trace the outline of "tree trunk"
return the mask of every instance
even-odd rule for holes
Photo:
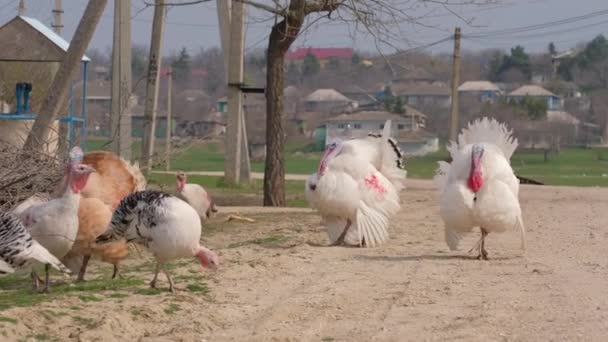
[[[48,95],[41,107],[42,109],[35,122],[23,148],[26,151],[43,152],[49,136],[51,125],[58,115],[63,101],[67,98],[71,79],[78,68],[85,51],[89,44],[93,34],[107,4],[107,0],[90,0],[80,21],[70,45],[50,88]]]
[[[286,206],[284,153],[285,135],[283,123],[283,95],[285,71],[284,66],[285,55],[301,28],[304,16],[299,20],[290,17],[289,24],[284,20],[273,26],[269,39],[269,43],[267,55],[267,76],[266,95],[267,107],[266,130],[266,142],[267,148],[264,178],[264,206]]]

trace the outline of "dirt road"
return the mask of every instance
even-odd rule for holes
[[[307,212],[247,215],[256,219],[256,223],[224,222],[221,215],[205,226],[205,244],[219,252],[223,263],[220,271],[199,273],[195,262],[181,262],[173,269],[180,292],[176,296],[163,292],[147,291],[147,284],[122,282],[124,286],[98,291],[93,288],[71,291],[69,286],[57,288],[65,292],[33,306],[15,307],[0,312],[0,334],[9,340],[112,341],[488,341],[604,341],[608,339],[608,189],[533,187],[523,187],[521,194],[528,234],[528,251],[526,259],[521,257],[518,232],[488,236],[489,261],[474,261],[466,252],[478,240],[477,232],[464,240],[460,253],[449,252],[445,244],[434,191],[427,182],[414,182],[404,194],[404,208],[391,227],[392,238],[387,245],[374,249],[321,247],[326,241],[317,216]],[[124,273],[127,277],[149,281],[153,264],[135,255]],[[107,277],[112,268],[101,264],[89,278]],[[29,283],[25,276],[20,283],[26,287]]]

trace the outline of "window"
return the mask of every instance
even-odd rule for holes
[[[398,129],[401,130],[405,129],[405,125],[403,124],[398,124]]]
[[[337,125],[338,129],[345,129],[345,124],[339,124]]]
[[[380,130],[384,129],[384,124],[380,124],[379,127],[379,129],[382,129]]]
[[[357,123],[354,124],[354,129],[361,129],[361,124]]]

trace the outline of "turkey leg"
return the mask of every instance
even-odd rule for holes
[[[479,246],[479,254],[477,258],[477,259],[482,260],[488,260],[488,253],[485,249],[485,238],[488,234],[488,233],[484,228],[480,228],[481,232],[481,238]]]
[[[38,276],[35,271],[32,270],[31,275],[32,280],[33,290],[37,292],[39,291],[41,279]]]
[[[46,293],[50,292],[50,275],[49,277],[50,266],[49,264],[45,264],[45,285],[40,292],[42,293]]]
[[[151,282],[150,281],[150,285],[152,288],[156,288],[156,283],[158,275],[159,272],[161,267],[161,263],[157,261],[157,264],[156,264],[154,276]]]
[[[345,237],[348,232],[349,228],[350,229],[352,222],[348,219],[344,230],[342,233],[335,242],[330,245],[331,246],[337,246],[343,244],[344,242]]]
[[[123,279],[122,275],[119,271],[118,265],[114,264],[113,270],[112,279],[115,279],[117,276],[119,279]]]
[[[169,290],[173,293],[175,294],[174,284],[172,279],[170,275],[164,265],[162,267],[163,272],[166,276],[167,279],[169,283]]]
[[[79,271],[78,276],[76,281],[79,282],[83,282],[84,280],[84,274],[85,276],[87,266],[91,256],[90,255],[86,255],[83,257],[83,261],[81,267]]]

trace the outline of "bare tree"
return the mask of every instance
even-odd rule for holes
[[[454,5],[458,6],[496,2],[498,0],[463,0],[459,1],[443,0],[412,0],[408,1],[398,0],[274,0],[237,0],[275,16],[276,20],[269,35],[267,55],[267,73],[266,96],[267,104],[266,137],[267,151],[264,180],[264,206],[284,206],[286,202],[285,195],[285,174],[284,155],[285,131],[282,118],[283,112],[283,93],[285,77],[285,54],[301,32],[323,18],[341,20],[352,24],[374,37],[377,46],[382,45],[395,46],[390,42],[403,41],[403,33],[399,25],[406,23],[427,25],[420,20],[420,6],[437,6],[459,16],[456,12],[448,8]],[[424,8],[422,12],[429,13]]]
[[[67,99],[70,82],[92,37],[94,32],[106,6],[108,0],[90,0],[80,21],[65,57],[54,79],[47,97],[42,106],[42,110],[37,118],[27,139],[24,146],[24,150],[29,150],[42,153],[45,143],[48,139],[51,124],[55,119],[59,113],[61,104]]]

